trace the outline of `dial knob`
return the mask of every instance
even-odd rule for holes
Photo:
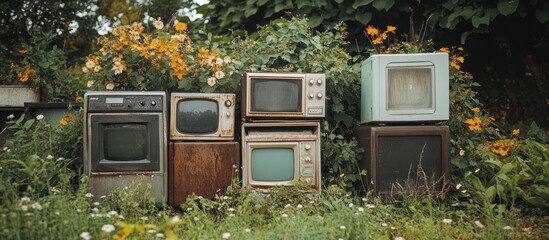
[[[156,101],[152,100],[154,101],[150,101],[152,102],[150,103],[152,106],[156,106]]]
[[[232,102],[230,100],[226,100],[224,103],[226,107],[228,107],[232,106]]]
[[[305,182],[309,184],[311,183],[312,179],[308,177],[306,179],[305,177]]]
[[[306,157],[305,158],[306,163],[307,162],[311,162],[311,158],[308,156]]]
[[[226,112],[226,116],[229,117],[231,116],[231,112]]]
[[[145,101],[142,100],[138,103],[142,106],[145,106]]]
[[[313,85],[314,84],[314,80],[312,79],[310,80],[309,81],[309,85]]]
[[[324,95],[320,92],[318,93],[317,94],[317,98],[321,99],[323,96]]]
[[[311,145],[310,144],[306,144],[305,146],[305,150],[310,150],[311,149]]]
[[[315,98],[314,97],[314,94],[312,93],[311,93],[307,96],[311,99]]]
[[[323,80],[319,78],[320,79],[317,79],[316,83],[317,81],[317,85],[322,85],[323,81]]]

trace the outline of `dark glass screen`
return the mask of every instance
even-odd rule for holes
[[[418,179],[418,165],[421,160],[421,166],[427,178],[427,184],[437,186],[441,186],[441,181],[437,182],[441,177],[443,173],[442,168],[442,155],[441,136],[435,135],[429,136],[379,136],[379,148],[378,157],[379,161],[378,172],[379,179],[378,186],[378,191],[391,191],[397,182],[404,187],[406,182],[420,185],[424,183],[424,177]]]
[[[190,100],[183,100],[178,102],[177,105],[176,127],[178,131],[182,133],[201,134],[213,133],[217,131],[219,122],[218,104],[216,100],[192,99]]]
[[[114,124],[106,124],[104,128],[104,153],[105,159],[113,161],[132,161],[146,159],[148,154],[148,141],[147,132],[148,132],[146,124],[138,124],[134,123],[130,124],[120,123]]]
[[[250,101],[251,107],[251,111],[256,112],[302,112],[302,102],[302,80],[298,79],[294,80],[266,79],[262,78],[260,79],[251,79],[251,97]]]

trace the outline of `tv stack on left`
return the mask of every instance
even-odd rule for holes
[[[240,164],[239,142],[235,141],[235,94],[221,93],[177,93],[173,92],[170,99],[169,144],[168,171],[168,205],[179,206],[192,194],[206,198],[214,198],[216,194],[222,195],[233,179],[238,177],[238,171]]]

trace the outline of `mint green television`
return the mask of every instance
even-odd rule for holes
[[[298,182],[311,187],[316,190],[320,190],[320,163],[321,159],[320,150],[320,145],[319,122],[285,122],[261,123],[244,123],[242,127],[242,177],[243,187],[247,187],[268,189],[274,186],[290,186]]]

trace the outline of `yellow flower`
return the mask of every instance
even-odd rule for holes
[[[177,22],[179,23],[175,24],[175,30],[178,31],[183,31],[187,29],[187,24],[186,24],[182,22]]]
[[[505,139],[501,139],[503,140],[499,140],[490,145],[490,151],[502,155],[500,156],[505,156],[507,155],[509,150],[515,145],[515,142],[513,140]]]
[[[387,29],[386,32],[391,33],[395,33],[396,29],[396,27],[390,25],[386,27],[388,28]]]
[[[460,51],[461,51],[465,50],[461,47],[456,48]]]
[[[367,35],[372,36],[372,37],[378,35],[379,33],[379,29],[376,28],[371,26],[368,26],[366,29],[366,31]]]
[[[12,68],[13,69],[18,67],[19,65],[15,63],[10,63],[10,68]]]
[[[65,126],[69,123],[68,122],[65,118],[62,118],[58,121],[60,125]]]
[[[481,112],[479,111],[481,110],[477,107],[470,109],[475,113]]]
[[[378,45],[382,44],[383,41],[381,37],[379,37],[375,39],[371,42],[373,43],[371,44]]]
[[[512,131],[512,135],[515,136],[519,135],[520,133],[520,129],[515,129]]]
[[[457,61],[461,63],[464,63],[464,57],[460,56],[456,58]]]
[[[438,50],[441,52],[449,53],[449,51],[450,53],[449,48],[445,47],[443,47]]]
[[[457,70],[460,70],[460,65],[456,64],[458,63],[452,62],[451,61],[450,66]]]

